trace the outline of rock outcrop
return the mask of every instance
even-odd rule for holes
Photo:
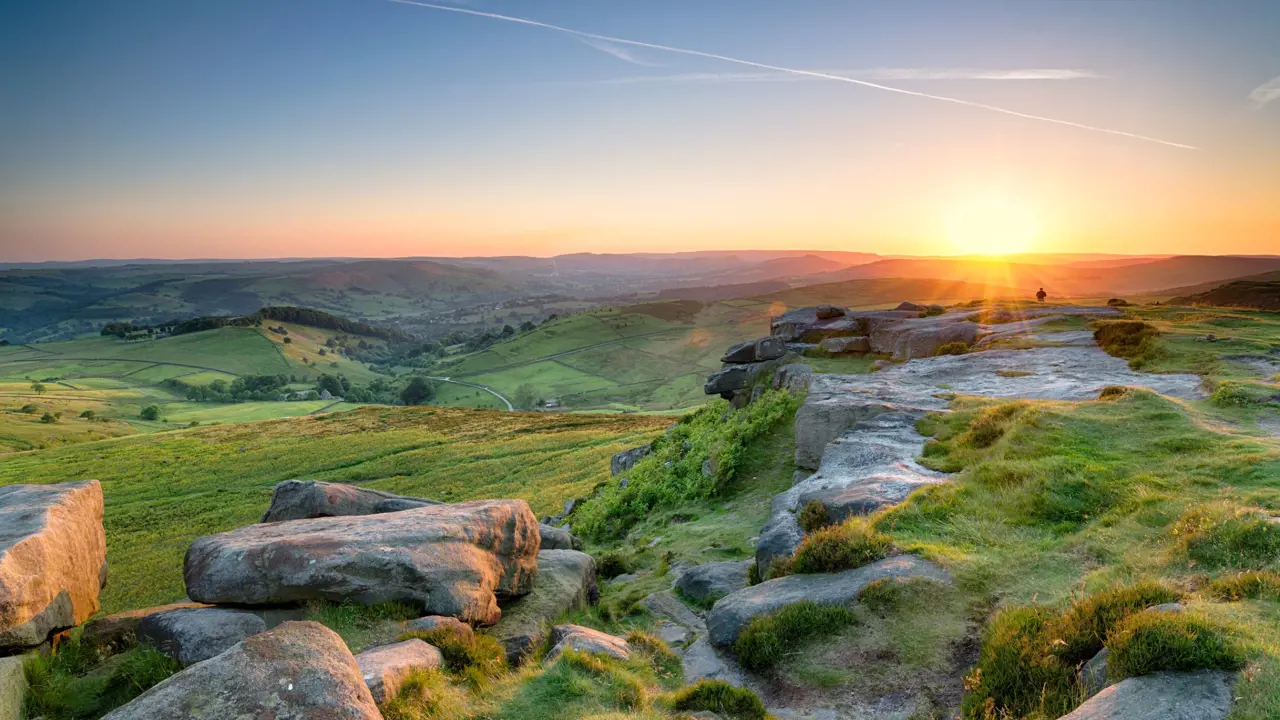
[[[458,634],[465,638],[470,638],[474,636],[474,631],[472,627],[456,618],[444,616],[427,616],[406,622],[404,630],[408,632],[431,632],[437,630],[449,630]]]
[[[540,540],[536,518],[523,500],[494,500],[425,507],[374,516],[334,517],[266,523],[197,539],[189,548],[184,562],[184,578],[190,599],[213,604],[277,605],[315,599],[339,602],[346,600],[369,605],[396,600],[415,604],[428,613],[453,616],[481,624],[493,624],[501,615],[496,596],[520,596],[533,589]]]
[[[567,530],[551,526],[544,523],[539,525],[540,547],[544,550],[580,550],[583,545],[582,541]]]
[[[143,693],[130,703],[106,715],[104,720],[155,720],[159,718],[182,718],[186,720],[228,720],[232,718],[270,718],[274,720],[382,720],[355,660],[338,634],[315,622],[287,622],[276,629],[254,635],[217,656],[191,666]]]
[[[273,492],[272,501],[261,522],[275,522],[317,518],[367,515],[398,511],[432,505],[441,505],[438,501],[397,495],[351,485],[318,481],[289,480],[277,484]]]
[[[1222,720],[1230,713],[1232,701],[1231,674],[1214,671],[1202,671],[1193,673],[1162,673],[1128,678],[1099,692],[1061,720]]]
[[[551,642],[553,646],[547,657],[548,661],[553,660],[566,650],[571,649],[582,653],[601,654],[625,661],[630,658],[631,650],[626,640],[590,628],[570,624],[554,626],[551,633]]]
[[[23,708],[28,685],[23,667],[24,661],[22,656],[0,657],[0,720],[20,720],[24,717]]]
[[[839,573],[789,575],[742,589],[717,601],[706,619],[710,642],[718,646],[731,646],[748,622],[757,617],[774,613],[786,606],[805,601],[826,605],[849,605],[855,602],[869,583],[885,578],[922,578],[947,583],[951,580],[945,571],[932,563],[912,555],[899,555]]]
[[[411,639],[371,649],[355,657],[358,667],[374,701],[380,704],[398,695],[402,683],[416,671],[438,669],[444,661],[439,649],[419,639]]]
[[[152,646],[176,660],[184,667],[216,656],[249,637],[266,631],[287,621],[302,619],[305,613],[302,609],[256,610],[210,607],[174,609],[151,614],[143,618],[137,623],[135,631],[138,643]]]
[[[764,338],[743,342],[729,348],[721,359],[721,363],[734,364],[742,364],[762,362],[781,358],[786,352],[785,343],[779,338],[771,336]]]
[[[619,452],[612,456],[610,464],[610,468],[612,476],[618,476],[634,467],[636,463],[651,453],[651,445],[644,445]],[[565,507],[565,514],[569,514],[573,509],[569,507]]]
[[[0,652],[39,646],[53,633],[79,625],[100,609],[99,593],[106,580],[106,546],[103,525],[103,493],[97,480],[45,485],[12,485],[0,488]]]
[[[500,621],[487,632],[501,643],[511,664],[518,664],[525,656],[544,642],[546,626],[565,612],[584,608],[598,599],[595,561],[590,555],[572,550],[543,550],[538,555],[538,575],[532,591],[523,597],[506,604]]]
[[[747,587],[749,569],[751,561],[728,561],[708,563],[692,567],[682,572],[676,581],[675,588],[686,597],[697,603],[711,603],[729,594]]]

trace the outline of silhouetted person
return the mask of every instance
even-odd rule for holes
[[[1036,294],[1036,298],[1037,298],[1039,302],[1043,303],[1047,297],[1047,294],[1043,288],[1040,288]]]

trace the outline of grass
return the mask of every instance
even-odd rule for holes
[[[1273,599],[1280,600],[1280,574],[1270,572],[1246,571],[1238,574],[1216,578],[1207,585],[1206,592],[1209,596],[1219,600],[1230,601],[1237,601],[1245,599]]]
[[[31,653],[24,660],[24,670],[29,687],[24,705],[25,717],[42,717],[48,720],[78,720],[96,718],[124,704],[180,670],[178,663],[162,653],[149,648],[135,648],[103,661],[93,649],[74,638],[61,646],[56,654]]]
[[[444,659],[444,668],[453,678],[467,682],[473,689],[482,690],[488,688],[492,680],[501,676],[507,669],[506,655],[503,646],[491,636],[463,632],[453,627],[441,627],[427,632],[413,631],[402,634],[398,640],[417,638],[434,646],[441,651]]]
[[[557,513],[567,499],[584,496],[609,477],[609,458],[618,451],[648,442],[670,420],[643,416],[573,416],[443,408],[366,408],[338,414],[231,426],[208,427],[69,445],[8,456],[0,466],[0,484],[60,482],[90,478],[101,479],[105,493],[108,560],[113,577],[103,593],[104,610],[110,612],[171,602],[184,596],[180,562],[194,538],[258,522],[276,483],[293,478],[353,483],[394,493],[423,496],[451,502],[482,498],[511,497],[527,499],[537,514]]]
[[[404,603],[393,602],[370,606],[362,606],[351,602],[335,603],[313,601],[306,606],[306,620],[318,622],[335,631],[353,653],[359,653],[368,648],[394,641],[404,621],[419,617],[418,609]]]
[[[1212,620],[1240,651],[1251,681],[1240,686],[1242,718],[1280,715],[1280,639],[1265,619],[1275,612],[1260,576],[1237,576],[1238,569],[1275,571],[1270,534],[1257,521],[1280,506],[1280,490],[1272,480],[1280,470],[1280,442],[1227,431],[1207,418],[1209,410],[1133,388],[1090,402],[953,400],[951,413],[927,417],[918,427],[932,439],[921,462],[956,474],[951,483],[929,487],[873,519],[875,528],[891,536],[895,545],[944,564],[969,608],[998,608],[986,624],[979,662],[967,681],[966,717],[1056,717],[1083,700],[1075,683],[1076,665],[1092,656],[1133,611],[1181,597],[1203,585],[1203,594],[1189,598],[1197,612]],[[1260,596],[1220,608],[1198,598],[1233,594]],[[1219,571],[1224,579],[1204,578]]]
[[[1241,649],[1217,626],[1193,615],[1156,612],[1142,612],[1127,617],[1108,635],[1107,646],[1111,652],[1108,658],[1108,675],[1111,681],[1163,671],[1185,671],[1208,669],[1234,671],[1245,665]]]
[[[1094,334],[1095,343],[1111,355],[1129,360],[1130,367],[1136,370],[1141,369],[1153,360],[1157,352],[1156,341],[1160,333],[1156,327],[1140,320],[1110,320],[1097,322]]]

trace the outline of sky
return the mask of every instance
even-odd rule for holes
[[[1102,1],[574,0],[437,0],[452,10],[393,0],[49,0],[0,6],[0,262],[104,258],[405,257],[768,248],[920,254],[1021,251],[1187,254],[1280,253],[1280,4],[1272,0]]]

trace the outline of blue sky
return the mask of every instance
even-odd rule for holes
[[[913,253],[981,250],[982,237],[955,237],[956,222],[980,208],[979,236],[1027,225],[1026,249],[1132,252],[1280,252],[1280,2],[971,2],[555,1],[473,0],[460,7],[792,69],[816,71],[1189,146],[1195,150],[856,85],[645,48],[592,41],[549,29],[382,0],[124,0],[4,4],[0,22],[0,260],[122,257],[487,254],[762,247],[803,247]]]

